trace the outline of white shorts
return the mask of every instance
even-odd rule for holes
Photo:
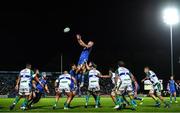
[[[153,88],[148,92],[151,93],[156,93],[156,95],[161,95],[161,84],[159,83],[155,84],[157,85],[153,85]]]
[[[21,84],[20,82],[19,89],[19,95],[30,95],[31,91],[31,87],[29,82],[22,82]]]
[[[96,84],[92,85],[94,84],[89,84],[88,89],[88,90],[93,92],[100,91],[100,87],[99,84],[94,85]]]
[[[123,81],[119,88],[118,90],[119,90],[121,94],[125,92],[132,92],[133,90],[132,83],[131,82],[129,83],[125,82],[127,83],[124,82],[123,84]]]
[[[67,93],[72,91],[71,90],[71,89],[69,85],[60,85],[58,89],[58,90],[61,94],[63,91]]]

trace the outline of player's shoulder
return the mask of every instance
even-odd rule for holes
[[[130,70],[125,67],[119,67],[118,70],[121,71],[128,71]]]
[[[98,73],[100,73],[100,71],[96,69],[95,71]]]
[[[20,73],[30,72],[30,69],[26,68],[25,68],[21,70]]]
[[[149,70],[149,74],[151,75],[155,75],[155,72],[151,70]]]

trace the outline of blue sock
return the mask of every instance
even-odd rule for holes
[[[134,99],[136,100],[140,100],[141,102],[142,98],[138,97],[135,97]]]
[[[174,101],[176,101],[176,96],[174,96]]]

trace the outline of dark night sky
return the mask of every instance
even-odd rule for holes
[[[108,68],[116,65],[116,62],[120,59],[124,60],[127,64],[127,65],[137,77],[141,77],[143,73],[143,66],[149,65],[161,78],[169,77],[170,71],[170,40],[169,27],[162,21],[162,11],[166,6],[171,5],[180,6],[180,1],[168,0],[139,0],[138,2],[134,0],[126,0],[123,2],[120,0],[94,0],[96,1],[88,0],[81,1],[75,0],[70,1],[64,0],[59,3],[51,3],[31,5],[8,5],[5,7],[1,8],[0,15],[1,20],[0,23],[0,49],[1,53],[0,58],[0,70],[19,70],[24,67],[25,63],[30,62],[36,67],[46,71],[59,71],[60,69],[59,62],[60,64],[60,54],[63,53],[64,61],[64,68],[67,69],[70,63],[77,62],[79,55],[82,49],[77,43],[75,36],[76,33],[80,33],[85,41],[93,40],[95,43],[90,59],[94,61],[97,64],[100,71],[107,73]],[[173,31],[174,51],[175,57],[174,55],[175,71],[176,77],[180,79],[180,64],[177,63],[180,55],[180,49],[179,45],[180,41],[180,25],[175,25]],[[69,26],[71,28],[71,32],[64,35],[62,31],[65,26]]]

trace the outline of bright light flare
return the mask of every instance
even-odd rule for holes
[[[163,18],[165,23],[169,25],[173,25],[178,23],[179,21],[179,17],[178,10],[175,8],[168,8],[164,10],[163,13]]]

